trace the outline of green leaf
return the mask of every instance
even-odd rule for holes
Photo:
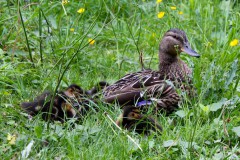
[[[93,128],[89,131],[89,134],[93,134],[97,133],[101,131],[101,128],[95,127]]]
[[[180,147],[181,146],[186,149],[190,147],[191,144],[195,150],[196,148],[196,150],[200,148],[197,144],[196,142],[190,142],[184,141],[180,141],[179,145],[180,143]]]
[[[235,60],[234,60],[232,64],[231,69],[228,74],[228,79],[227,79],[225,84],[225,88],[228,89],[229,84],[232,83],[232,82],[234,78],[235,76],[236,78],[236,74],[238,69],[238,59],[237,59]]]
[[[165,147],[176,146],[178,142],[173,140],[168,140],[163,142],[163,147]]]
[[[14,125],[16,122],[14,120],[10,120],[6,123],[9,125]]]
[[[239,138],[240,136],[240,126],[236,127],[235,127],[231,130],[236,133]]]
[[[41,138],[42,137],[43,127],[41,126],[35,126],[34,129],[35,133],[38,138]]]
[[[152,140],[150,141],[149,142],[149,149],[152,149],[154,146],[155,142]]]
[[[221,152],[219,153],[215,153],[213,157],[211,158],[216,159],[223,159],[224,157],[223,153]]]
[[[182,110],[178,110],[180,111],[175,112],[175,114],[182,118],[186,116],[185,112]]]
[[[4,53],[4,52],[0,47],[0,55],[3,55]]]
[[[213,111],[214,112],[222,108],[222,107],[227,100],[228,99],[224,98],[220,101],[215,103],[210,104],[209,107],[210,111]]]

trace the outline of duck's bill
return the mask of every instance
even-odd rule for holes
[[[185,47],[181,48],[181,50],[191,56],[199,58],[201,56],[199,54],[188,46],[183,46]]]

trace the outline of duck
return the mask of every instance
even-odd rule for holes
[[[116,123],[119,127],[123,127],[127,129],[128,130],[133,130],[140,134],[144,133],[143,134],[147,135],[149,134],[151,130],[157,132],[157,131],[161,133],[162,131],[162,127],[158,124],[156,120],[149,116],[146,116],[140,112],[142,111],[137,107],[130,105],[126,105],[128,106],[124,106],[123,111],[122,115],[121,113]]]
[[[112,103],[117,102],[121,106],[132,105],[141,108],[144,106],[149,106],[153,105],[156,112],[160,111],[164,111],[166,114],[170,114],[178,108],[180,101],[182,97],[177,93],[177,89],[179,89],[183,92],[186,92],[189,96],[193,90],[192,79],[192,71],[184,61],[180,59],[180,54],[183,52],[191,56],[199,58],[200,56],[196,51],[191,48],[187,37],[185,31],[175,28],[174,28],[167,31],[164,35],[159,45],[159,66],[158,64],[159,69],[156,71],[149,69],[144,70],[137,72],[131,73],[124,76],[119,80],[105,88],[103,92],[104,101],[108,103]]]
[[[31,116],[34,116],[40,113],[42,113],[42,118],[47,121],[49,117],[51,121],[58,121],[62,122],[62,123],[71,118],[75,118],[78,120],[82,119],[85,115],[89,112],[91,104],[96,102],[98,100],[93,97],[105,87],[109,84],[104,81],[101,81],[96,84],[92,89],[86,91],[82,89],[79,85],[75,84],[73,84],[69,85],[66,89],[62,91],[58,91],[55,96],[50,91],[46,91],[41,94],[34,99],[33,101],[29,102],[25,102],[21,103],[21,108],[25,111]],[[53,102],[52,109],[50,109],[52,98]],[[49,113],[50,111],[50,116],[48,117]]]

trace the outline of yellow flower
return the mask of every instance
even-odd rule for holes
[[[77,12],[81,14],[85,11],[85,8],[80,8]]]
[[[207,44],[207,47],[211,47],[212,45],[211,41],[210,43],[209,41]]]
[[[205,112],[208,113],[209,111],[209,106],[205,106],[201,109]]]
[[[238,45],[239,41],[238,39],[235,39],[231,41],[230,44],[231,47]]]
[[[74,28],[70,28],[70,31],[73,32],[74,32]]]
[[[159,12],[157,16],[159,19],[163,18],[165,14],[165,12]]]
[[[204,106],[204,105],[200,103],[199,105],[202,110],[206,113],[209,113],[210,111],[208,104],[207,106]]]
[[[17,136],[16,138],[16,135],[12,135],[8,133],[7,137],[8,143],[12,145],[15,144],[16,140]]]
[[[3,91],[3,95],[10,96],[8,95],[12,94],[6,91]]]
[[[179,11],[178,14],[181,15],[184,13],[181,11]]]
[[[176,7],[174,6],[169,7],[173,10],[176,10]]]
[[[64,5],[68,3],[68,0],[62,0],[62,4]]]
[[[156,37],[156,33],[152,33],[152,36],[153,38]]]
[[[88,39],[89,44],[92,45],[95,43],[95,40],[90,38],[91,39]]]
[[[156,3],[159,4],[163,1],[161,0],[156,0]]]

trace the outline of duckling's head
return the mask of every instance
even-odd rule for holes
[[[184,31],[177,29],[173,28],[175,29],[171,29],[166,32],[160,44],[160,56],[167,55],[174,58],[175,57],[176,57],[182,52],[184,52],[191,56],[197,57],[201,57],[200,56],[197,52],[192,49],[191,48],[186,35]]]
[[[143,119],[143,117],[139,109],[133,106],[125,106],[123,112],[123,118],[126,118],[128,120],[140,120],[142,117]]]
[[[82,94],[84,94],[84,92],[82,88],[75,84],[71,84],[66,90],[65,92],[64,90],[64,94],[68,96],[69,97],[75,97],[75,95]]]
[[[116,122],[117,126],[121,126],[129,130],[130,130],[134,129],[137,133],[141,134],[142,133],[146,134],[150,133],[150,130],[157,131],[162,131],[162,127],[152,118],[148,116],[141,114],[141,111],[139,107],[131,106],[125,106],[123,109],[123,114],[121,114]]]
[[[125,106],[123,109],[123,113],[119,116],[117,121],[116,122],[117,125],[120,126],[126,127],[129,123],[134,122],[143,118],[142,114],[141,114],[139,109],[133,106]]]

